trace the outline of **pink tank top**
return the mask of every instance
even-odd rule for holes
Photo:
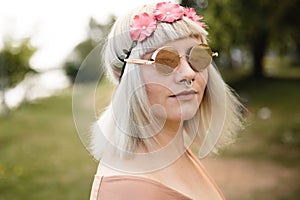
[[[191,198],[178,191],[167,186],[159,182],[145,177],[129,175],[100,176],[96,174],[94,180],[90,196],[90,200],[170,200],[168,199],[177,200],[191,200]],[[197,167],[200,173],[202,173],[208,180],[217,191],[219,195],[220,199],[225,199],[222,193],[212,179],[208,174],[198,159],[191,151],[192,150],[187,149],[188,154]]]

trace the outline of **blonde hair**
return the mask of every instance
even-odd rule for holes
[[[145,12],[152,13],[155,6],[144,6],[134,10],[126,15],[117,19],[109,35],[103,52],[105,65],[110,79],[117,85],[111,104],[107,108],[93,127],[93,135],[89,149],[97,160],[101,158],[106,149],[108,143],[112,144],[122,152],[132,153],[136,151],[139,145],[148,146],[152,144],[151,135],[153,132],[157,131],[163,122],[157,120],[151,111],[151,106],[149,103],[140,71],[140,66],[127,63],[121,83],[119,79],[122,63],[118,58],[123,54],[123,49],[129,49],[132,43],[129,33],[129,28],[134,16],[139,13]],[[242,127],[241,105],[231,90],[224,82],[219,74],[212,64],[208,68],[208,78],[207,87],[204,96],[197,113],[192,119],[184,122],[184,130],[189,136],[196,135],[196,141],[201,142],[205,141],[200,150],[199,156],[202,157],[212,150],[216,152],[220,148],[231,142],[238,129]],[[173,23],[159,23],[153,34],[143,42],[139,42],[130,55],[134,58],[138,58],[144,55],[151,48],[157,48],[168,42],[183,38],[191,37],[195,37],[205,43],[207,34],[205,30],[189,18],[184,17]],[[224,108],[223,113],[224,118],[220,120],[215,120],[211,117],[220,116],[221,108]],[[220,131],[221,137],[216,133],[211,133],[211,130]]]

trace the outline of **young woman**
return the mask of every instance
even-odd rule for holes
[[[241,125],[241,105],[228,87],[223,81],[213,65],[212,60],[218,53],[212,52],[207,43],[205,27],[201,21],[202,17],[197,15],[193,8],[185,8],[170,2],[162,2],[154,5],[146,5],[136,9],[124,16],[117,19],[108,37],[107,42],[103,51],[105,64],[110,78],[117,86],[111,103],[93,127],[93,136],[91,140],[89,149],[95,158],[100,161],[91,192],[91,199],[112,200],[134,200],[199,199],[204,200],[225,199],[221,192],[202,166],[199,158],[203,158],[210,153],[231,142],[232,138]],[[193,152],[198,152],[197,158]]]

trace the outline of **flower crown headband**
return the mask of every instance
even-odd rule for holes
[[[122,70],[120,76],[120,81],[125,69],[126,64],[125,59],[128,59],[130,55],[132,50],[137,44],[137,42],[141,42],[152,35],[155,30],[156,30],[158,22],[172,23],[178,20],[181,20],[184,16],[194,21],[200,26],[204,28],[205,24],[202,22],[198,22],[204,18],[201,16],[197,15],[194,9],[189,7],[183,8],[178,4],[176,4],[169,2],[161,2],[156,4],[156,8],[153,12],[153,16],[146,12],[139,14],[134,16],[134,23],[130,27],[130,36],[133,42],[129,50],[124,49],[123,52],[127,55],[123,55],[119,57],[118,56],[119,60],[123,62]]]

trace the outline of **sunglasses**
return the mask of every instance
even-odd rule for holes
[[[166,46],[158,49],[153,53],[150,60],[136,59],[123,59],[127,63],[138,64],[142,64],[149,65],[154,64],[157,71],[165,75],[168,75],[174,71],[179,65],[182,57],[174,47]],[[213,52],[209,46],[205,44],[200,44],[192,47],[189,51],[189,53],[186,57],[188,62],[193,70],[199,72],[205,69],[210,65],[212,61],[212,57],[218,56],[218,52]]]

